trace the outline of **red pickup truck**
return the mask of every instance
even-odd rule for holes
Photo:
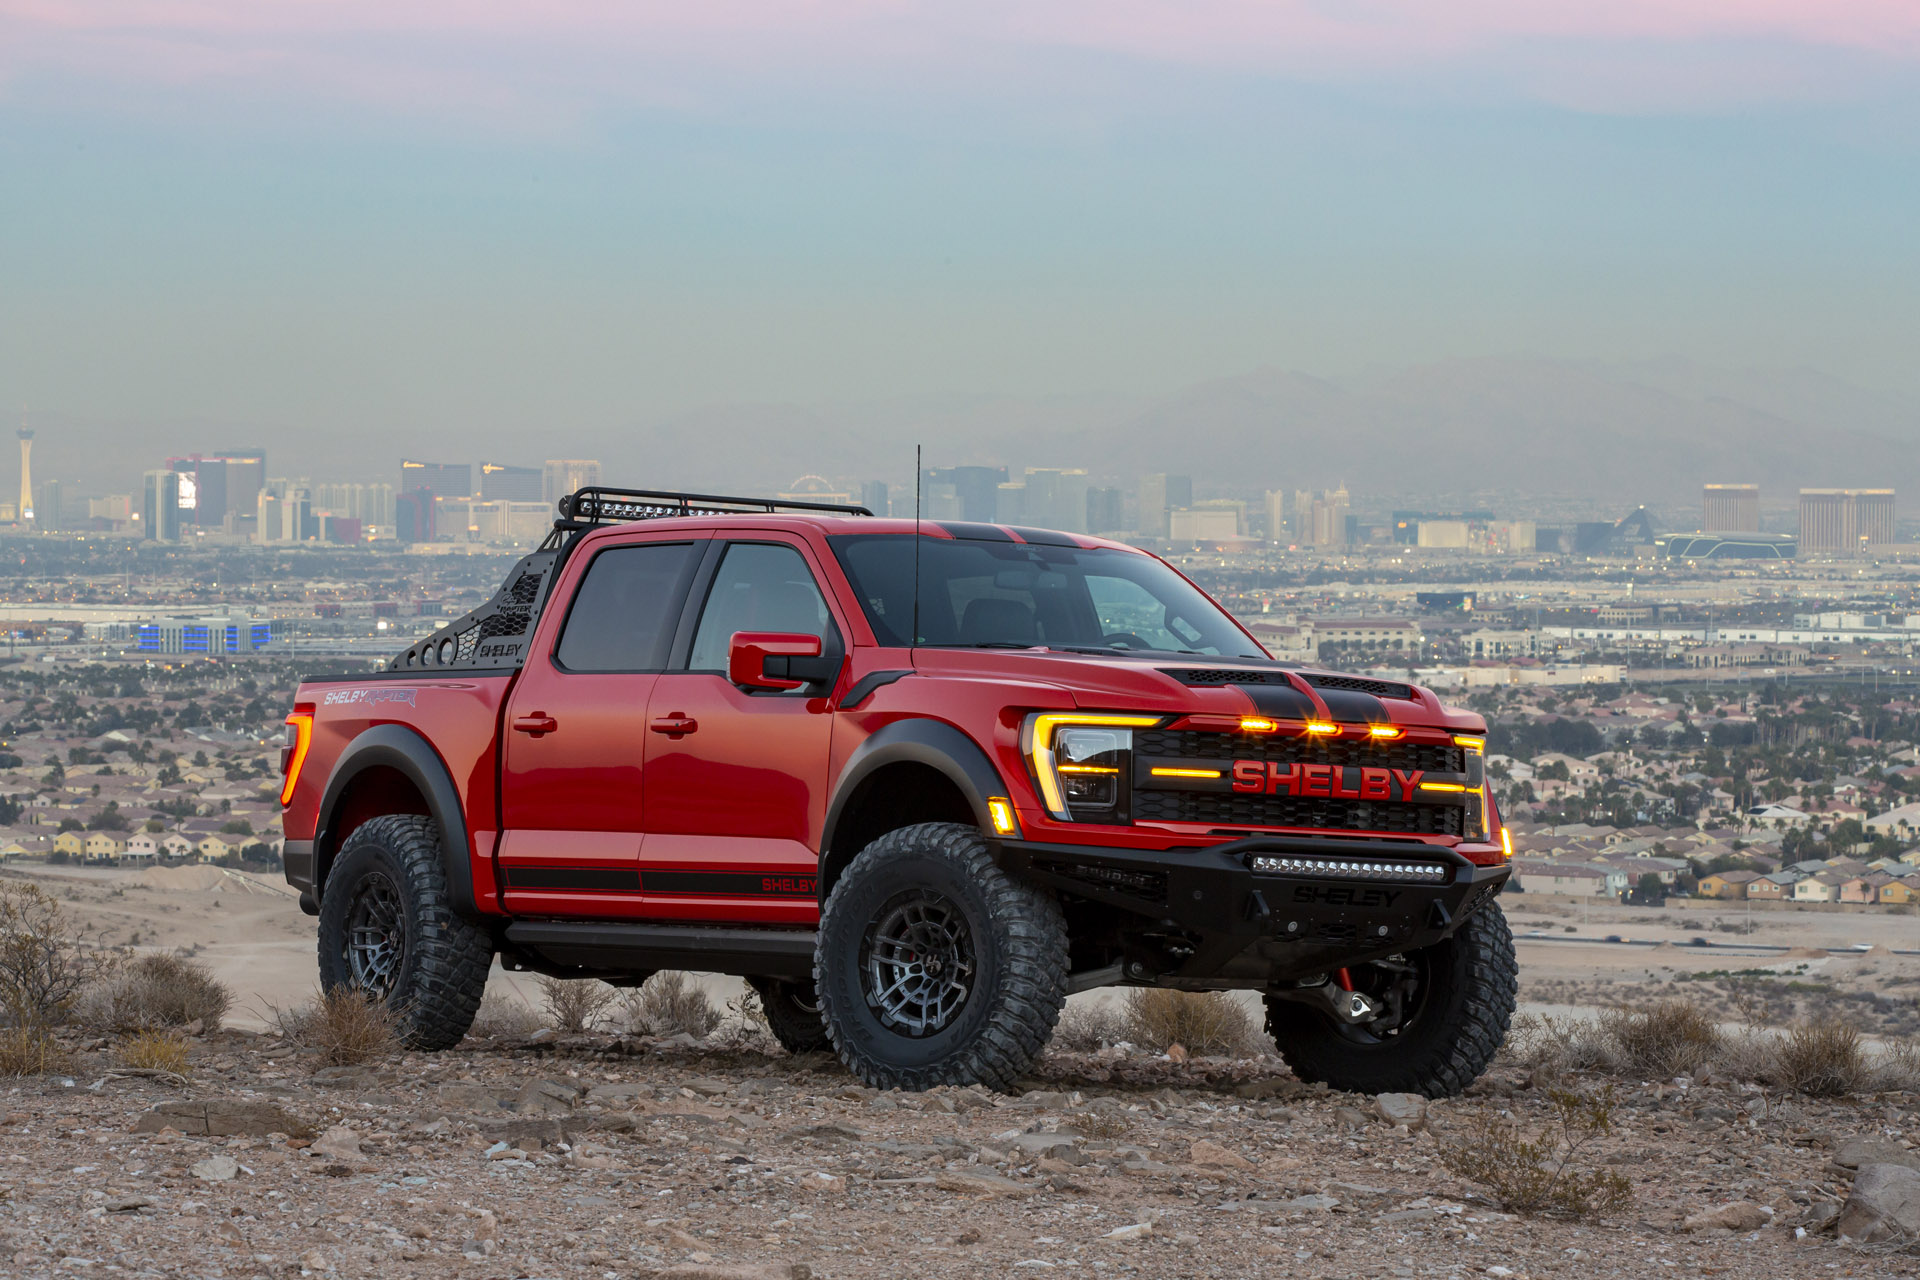
[[[1110,984],[1262,992],[1278,1048],[1299,1075],[1346,1089],[1455,1094],[1478,1076],[1504,1037],[1517,989],[1511,934],[1495,898],[1509,878],[1511,849],[1483,775],[1484,722],[1410,683],[1283,665],[1186,577],[1145,551],[1088,536],[991,525],[873,518],[865,509],[593,487],[563,498],[552,537],[515,567],[495,599],[367,674],[304,682],[288,721],[283,790],[286,876],[318,923],[322,983],[355,986],[395,1007],[412,1045],[445,1048],[466,1033],[496,954],[507,968],[632,985],[665,968],[742,975],[758,989],[774,1032],[792,1050],[829,1047],[875,1087],[1012,1086],[1043,1049],[1069,993]]]

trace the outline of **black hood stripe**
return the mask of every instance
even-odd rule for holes
[[[1261,716],[1277,719],[1305,721],[1318,718],[1319,710],[1310,698],[1292,685],[1258,684],[1240,684],[1234,686],[1247,696]]]
[[[1316,691],[1327,707],[1330,718],[1337,722],[1378,724],[1392,721],[1381,700],[1369,694],[1348,690],[1321,688]]]

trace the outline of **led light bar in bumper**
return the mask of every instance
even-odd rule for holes
[[[1416,882],[1445,883],[1450,876],[1448,864],[1433,862],[1399,862],[1373,859],[1353,860],[1301,855],[1257,855],[1251,860],[1254,872],[1365,880],[1404,880]]]

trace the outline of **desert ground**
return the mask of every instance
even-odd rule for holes
[[[1909,1276],[1920,1273],[1911,1245],[1843,1243],[1834,1232],[1863,1153],[1920,1168],[1913,1093],[1820,1100],[1726,1079],[1549,1079],[1508,1055],[1463,1098],[1432,1102],[1339,1094],[1295,1081],[1272,1054],[1186,1060],[1128,1047],[1048,1054],[1019,1093],[875,1094],[824,1055],[787,1056],[763,1036],[729,1030],[700,1045],[686,1037],[514,1030],[436,1054],[393,1053],[356,1067],[327,1066],[317,1048],[280,1037],[271,1014],[313,996],[313,924],[272,880],[204,867],[121,872],[19,866],[109,942],[189,950],[237,993],[226,1028],[193,1038],[185,1079],[127,1074],[109,1037],[78,1042],[66,1073],[0,1085],[0,1275],[667,1277],[684,1280],[1071,1275],[1376,1277]],[[1688,945],[1693,937],[1746,944],[1744,910],[1606,908],[1516,895],[1504,900],[1517,932],[1662,943],[1522,940],[1526,1005],[1550,1016],[1685,988],[1738,1020],[1740,971],[1760,969],[1867,1009],[1877,992],[1911,1003],[1920,957],[1892,954],[1920,932],[1913,916],[1761,912],[1750,940],[1798,950],[1757,954]],[[1590,1221],[1505,1213],[1485,1186],[1453,1172],[1447,1152],[1473,1148],[1503,1118],[1543,1134],[1556,1086],[1611,1095],[1612,1127],[1585,1146],[1574,1167],[1625,1179],[1631,1201]],[[497,974],[490,996],[537,1010],[541,993],[516,975]],[[737,989],[716,979],[716,1003]]]

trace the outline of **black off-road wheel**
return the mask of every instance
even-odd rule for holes
[[[483,995],[493,953],[489,935],[452,912],[436,824],[421,815],[392,815],[371,820],[352,831],[326,878],[319,917],[319,972],[323,989],[351,988],[385,1004],[394,1014],[402,1042],[413,1049],[437,1050],[458,1044],[470,1027]]]
[[[979,1084],[1010,1091],[1040,1055],[1057,1022],[1067,990],[1068,939],[1064,916],[1052,895],[1016,879],[995,864],[979,831],[957,824],[923,824],[890,832],[864,849],[841,874],[823,907],[813,974],[830,1038],[841,1061],[868,1086],[919,1091],[941,1085]]]
[[[831,1044],[814,984],[810,981],[792,981],[756,976],[747,980],[757,995],[770,1032],[784,1049],[795,1055],[829,1049]]]
[[[1505,1038],[1517,998],[1517,966],[1510,927],[1497,903],[1489,903],[1473,914],[1446,940],[1422,950],[1348,968],[1355,990],[1368,995],[1384,1012],[1376,1022],[1347,1023],[1320,1006],[1268,996],[1267,1027],[1284,1059],[1299,1078],[1358,1093],[1406,1092],[1437,1098],[1459,1095],[1485,1070]]]

